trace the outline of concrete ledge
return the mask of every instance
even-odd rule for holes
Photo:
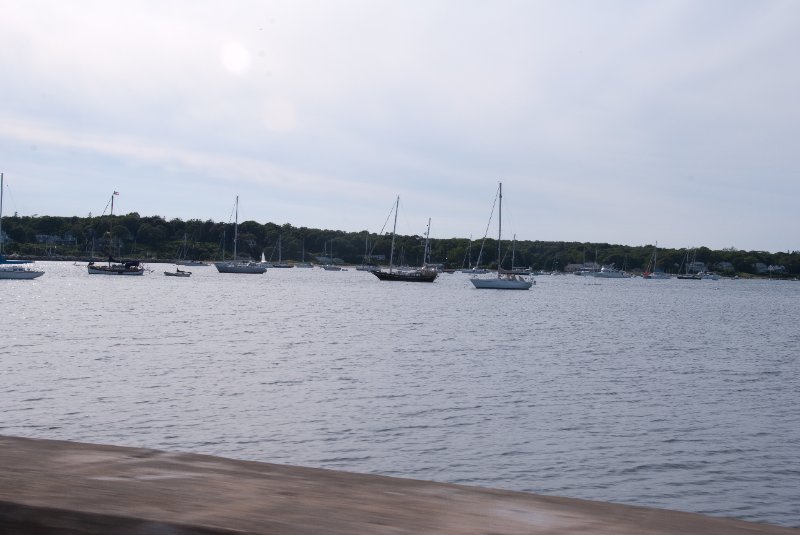
[[[524,493],[298,467],[232,460],[203,455],[166,453],[152,450],[0,436],[0,533],[29,534],[261,534],[267,535],[444,534],[661,534],[800,534],[800,530],[670,511]]]

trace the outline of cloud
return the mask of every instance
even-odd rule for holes
[[[487,193],[502,179],[524,210],[516,213],[524,238],[564,236],[610,242],[668,241],[638,223],[645,220],[677,242],[695,230],[683,219],[705,222],[706,243],[745,246],[736,242],[736,214],[748,213],[755,232],[784,249],[793,238],[786,233],[778,238],[764,221],[770,216],[791,222],[793,217],[784,199],[796,196],[798,109],[795,103],[800,84],[793,53],[800,45],[800,9],[795,2],[712,1],[701,4],[676,0],[655,3],[445,2],[242,2],[222,9],[216,2],[132,3],[89,2],[76,6],[46,1],[7,4],[0,22],[0,65],[3,71],[0,147],[6,161],[25,166],[20,143],[35,147],[36,173],[56,175],[68,166],[89,177],[145,170],[166,185],[162,194],[180,196],[182,182],[192,180],[192,201],[203,218],[222,191],[248,184],[265,190],[264,212],[301,224],[369,226],[383,217],[383,205],[400,192],[414,220],[434,217],[434,230],[461,236],[483,225]],[[758,190],[764,184],[781,195],[774,198]]]

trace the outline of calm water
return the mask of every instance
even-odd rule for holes
[[[219,275],[213,267],[193,268],[190,280],[162,276],[172,266],[153,264],[144,278],[90,276],[72,263],[39,263],[48,273],[36,281],[0,281],[3,316],[0,344],[0,430],[2,434],[137,446],[535,492],[681,510],[800,527],[800,390],[800,282],[595,280],[572,276],[540,277],[529,292],[474,291],[465,274],[444,275],[432,285],[381,282],[366,272],[274,269],[264,275]]]

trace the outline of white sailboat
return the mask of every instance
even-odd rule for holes
[[[267,267],[258,263],[250,261],[237,261],[238,249],[238,194],[235,203],[235,222],[234,245],[234,253],[232,261],[225,262],[225,261],[214,263],[215,266],[219,273],[259,274],[263,274],[267,271]]]
[[[20,264],[25,264],[30,263],[26,260],[9,260],[4,257],[2,253],[3,244],[2,231],[2,211],[4,183],[4,175],[0,172],[0,279],[33,279],[43,275],[44,271],[21,266]]]
[[[528,290],[534,283],[529,277],[525,278],[515,274],[502,273],[501,264],[502,211],[502,183],[499,183],[498,196],[499,201],[498,222],[498,269],[496,278],[471,278],[470,280],[476,289],[492,289],[515,290]]]
[[[662,271],[660,272],[656,270],[657,262],[657,242],[656,242],[651,260],[648,264],[647,268],[643,274],[643,279],[658,280],[662,280],[669,279],[672,277]]]

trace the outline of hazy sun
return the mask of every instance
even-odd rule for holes
[[[220,53],[220,58],[224,68],[233,74],[240,75],[244,74],[249,70],[251,63],[251,59],[250,54],[246,48],[240,43],[232,42],[223,46]]]

